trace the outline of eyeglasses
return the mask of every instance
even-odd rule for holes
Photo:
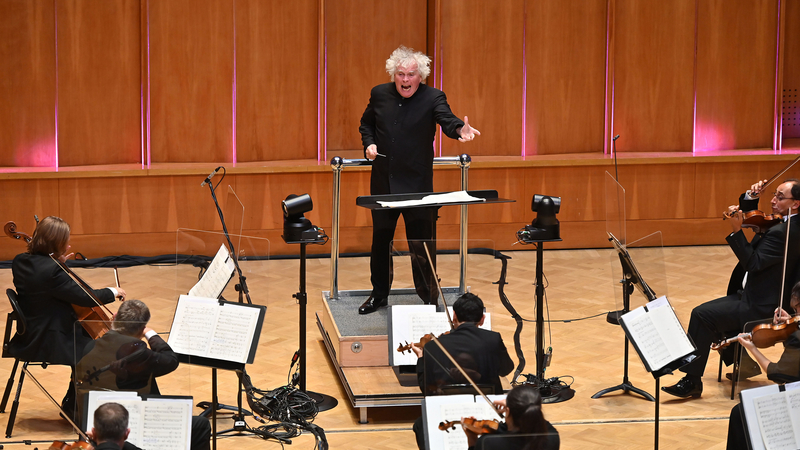
[[[778,201],[782,201],[786,199],[790,199],[794,200],[794,198],[792,197],[788,197],[784,196],[784,194],[778,191],[776,191],[773,195]]]

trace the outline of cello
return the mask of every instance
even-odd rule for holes
[[[95,302],[96,306],[88,307],[72,304],[71,305],[78,319],[83,327],[92,339],[97,339],[111,329],[111,318],[114,314],[94,295],[93,288],[76,274],[65,264],[52,254],[49,254],[50,258],[81,287],[84,292]],[[15,221],[9,221],[4,226],[4,231],[6,235],[15,240],[21,240],[27,243],[32,242],[32,237],[25,233],[17,231],[17,227]],[[115,276],[117,288],[119,286],[119,279],[115,266]],[[38,226],[38,217],[35,216],[37,224]]]

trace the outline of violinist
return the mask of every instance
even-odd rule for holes
[[[53,215],[43,219],[34,232],[26,253],[18,254],[12,262],[12,275],[19,302],[19,306],[27,321],[27,329],[24,335],[15,335],[8,345],[10,353],[21,360],[43,362],[74,367],[76,349],[82,349],[92,339],[84,329],[76,325],[77,317],[72,304],[87,307],[97,306],[93,298],[55,262],[53,258],[63,263],[74,254],[69,253],[70,227],[64,220]],[[124,299],[126,293],[122,288],[108,288],[94,290],[94,295],[103,303],[113,302],[115,298]],[[62,402],[62,407],[68,414],[74,410],[74,389],[72,383]]]
[[[485,319],[483,302],[476,294],[466,293],[459,297],[453,305],[453,320],[454,330],[439,337],[439,341],[477,384],[488,387],[486,394],[501,394],[503,390],[500,377],[508,375],[514,369],[514,364],[499,333],[479,328]],[[422,347],[412,343],[412,350],[418,356],[417,373],[420,388],[425,395],[435,395],[442,394],[448,385],[459,385],[468,383],[463,376],[451,363],[435,342],[429,342]],[[424,449],[424,435],[422,421],[419,417],[413,428],[416,434],[419,447]]]
[[[132,299],[124,302],[114,317],[111,330],[85,347],[84,354],[77,365],[75,378],[78,385],[79,406],[84,407],[84,396],[92,390],[135,391],[141,395],[161,395],[155,378],[168,374],[176,370],[179,364],[177,356],[169,345],[153,330],[147,326],[151,316],[149,308],[142,301]],[[192,416],[191,445],[192,450],[208,449],[211,431],[210,422],[204,417]],[[142,339],[146,339],[147,345],[143,344]]]
[[[770,201],[772,213],[783,216],[792,215],[790,230],[785,219],[767,229],[762,229],[748,242],[743,231],[743,211],[755,210],[761,197],[771,197],[762,192],[767,180],[760,181],[752,185],[750,191],[740,196],[740,205],[730,206],[726,212],[733,231],[725,238],[738,260],[730,280],[727,295],[700,305],[692,310],[688,331],[699,352],[699,356],[689,364],[679,369],[686,374],[676,385],[662,387],[663,391],[681,398],[699,398],[703,391],[702,379],[712,342],[740,333],[747,322],[771,317],[776,307],[781,305],[781,300],[789,297],[780,290],[785,284],[787,292],[794,283],[800,253],[797,249],[800,244],[800,219],[795,215],[800,205],[800,181],[790,178],[777,187]],[[760,373],[760,369],[743,364],[741,370],[744,376],[752,376]],[[732,362],[732,351],[722,353],[722,358],[729,366]],[[788,254],[784,254],[788,229]],[[787,283],[783,283],[784,265]]]
[[[467,419],[462,418],[462,426],[467,437],[470,450],[558,450],[560,446],[560,438],[557,431],[544,417],[542,410],[542,402],[539,390],[530,385],[520,385],[513,388],[508,394],[506,399],[495,401],[495,405],[504,416],[506,422],[500,424],[497,431],[493,433],[478,435],[463,423],[469,423]]]
[[[784,350],[777,362],[772,362],[753,344],[752,339],[745,334],[740,334],[737,341],[749,352],[762,369],[766,372],[768,379],[777,383],[784,383],[800,381],[800,331],[794,331],[784,343]],[[727,450],[747,449],[741,402],[733,407],[730,414],[727,444]],[[792,287],[790,305],[796,314],[800,308],[800,281]],[[773,323],[782,324],[790,320],[791,316],[782,308],[777,308],[774,314]]]

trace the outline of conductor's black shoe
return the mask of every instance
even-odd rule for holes
[[[702,381],[693,379],[688,376],[684,376],[679,382],[672,386],[661,387],[661,390],[671,395],[681,398],[698,398],[701,396],[703,387],[702,385]]]
[[[377,297],[371,296],[359,307],[358,314],[369,314],[375,312],[379,308],[388,305],[388,297]]]

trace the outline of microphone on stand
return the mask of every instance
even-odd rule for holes
[[[205,180],[201,183],[201,187],[203,187],[207,184],[210,183],[211,180],[219,170],[223,168],[224,167],[220,166],[216,168],[215,168]]]
[[[621,136],[618,134],[612,138],[612,141],[615,141]]]

